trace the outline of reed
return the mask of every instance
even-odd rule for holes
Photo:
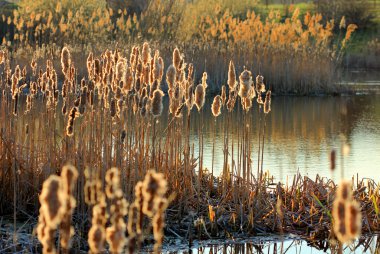
[[[16,50],[16,57],[24,58],[25,54],[35,57],[49,55],[58,56],[65,42],[71,42],[70,51],[63,51],[68,56],[71,51],[72,57],[81,60],[78,66],[86,66],[86,55],[95,49],[104,50],[111,44],[118,45],[122,48],[128,48],[137,43],[149,40],[142,48],[142,65],[151,65],[150,46],[160,44],[162,51],[166,50],[164,62],[175,60],[175,69],[179,67],[183,52],[190,59],[194,59],[194,64],[200,68],[207,61],[208,66],[225,66],[221,68],[214,68],[209,70],[211,84],[219,91],[221,82],[228,78],[227,68],[230,59],[234,59],[235,66],[239,68],[247,64],[247,59],[255,59],[249,63],[249,68],[258,66],[257,72],[266,77],[275,93],[331,93],[339,91],[339,87],[333,85],[339,78],[344,53],[350,45],[349,41],[357,27],[356,25],[332,20],[327,21],[321,14],[308,12],[301,15],[299,10],[294,8],[287,9],[285,17],[279,10],[272,10],[266,15],[256,14],[250,5],[243,13],[234,13],[226,7],[216,12],[202,10],[213,5],[197,6],[202,4],[183,1],[171,2],[159,2],[152,4],[144,14],[139,16],[132,15],[125,10],[111,11],[103,5],[94,8],[94,1],[87,0],[92,3],[79,8],[78,4],[56,3],[66,6],[59,8],[50,2],[40,1],[33,3],[22,1],[20,8],[7,17],[4,16],[5,35],[2,45],[7,48]],[[184,50],[180,52],[176,45],[183,45]],[[169,55],[174,50],[175,56]],[[67,60],[64,65],[71,64]]]
[[[236,236],[240,234],[253,235],[261,231],[267,232],[298,233],[310,239],[327,239],[326,231],[333,225],[326,211],[334,206],[331,197],[335,196],[335,185],[318,176],[315,180],[295,174],[292,185],[278,184],[263,168],[267,118],[271,115],[271,90],[264,87],[263,75],[253,79],[254,70],[235,68],[231,60],[226,88],[214,98],[212,105],[208,105],[210,73],[203,72],[199,80],[194,74],[197,68],[186,62],[184,53],[169,54],[173,61],[166,70],[166,84],[163,80],[164,69],[162,60],[153,45],[149,46],[155,54],[151,57],[146,45],[144,55],[136,44],[127,54],[117,48],[86,57],[86,75],[80,76],[73,54],[69,65],[65,65],[66,75],[58,76],[60,65],[47,60],[45,65],[38,64],[36,73],[31,72],[23,78],[23,65],[12,64],[7,51],[0,72],[1,105],[0,112],[0,183],[1,189],[0,210],[6,214],[15,212],[17,218],[26,210],[33,215],[39,214],[37,232],[45,251],[77,248],[95,253],[105,250],[116,253],[122,250],[139,251],[148,235],[153,234],[156,244],[155,251],[159,253],[161,244],[165,242],[163,233],[187,238],[197,235],[201,238]],[[377,187],[373,181],[357,181],[353,192],[361,207],[370,207],[361,212],[368,218],[368,227],[361,228],[364,233],[377,228],[374,198],[379,201]],[[210,124],[207,113],[214,123],[213,133],[224,136],[224,146],[220,148],[213,146],[213,155],[220,152],[223,156],[223,167],[209,170],[204,165],[205,139],[204,134]],[[344,221],[361,221],[358,206],[352,201]],[[260,150],[257,163],[251,154],[254,149],[252,138],[258,136]],[[256,131],[250,126],[257,107],[261,116],[253,119],[262,126]],[[18,91],[17,115],[12,115],[14,104],[13,91]],[[352,236],[362,227],[358,223],[346,228]],[[79,169],[77,175],[71,166],[61,168],[68,160]],[[21,72],[18,83],[12,84],[12,75]],[[232,114],[238,114],[239,128],[232,122]],[[17,204],[14,211],[8,205],[13,202]],[[235,73],[240,73],[238,84]],[[37,189],[43,189],[39,198]],[[58,238],[63,241],[56,247]],[[75,227],[74,236],[70,227]],[[194,103],[198,110],[192,110]],[[317,200],[324,205],[319,207]],[[223,118],[227,121],[215,121]]]

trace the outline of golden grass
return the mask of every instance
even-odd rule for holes
[[[226,79],[227,70],[218,67],[221,63],[226,66],[226,59],[233,59],[238,69],[242,70],[244,65],[250,68],[254,67],[255,75],[260,74],[266,77],[268,85],[279,92],[286,93],[308,93],[333,92],[337,89],[332,84],[340,78],[337,70],[342,60],[342,56],[353,31],[357,28],[354,24],[341,25],[338,20],[324,23],[321,15],[307,13],[301,17],[298,9],[293,10],[291,17],[282,20],[279,11],[270,11],[266,17],[262,17],[251,9],[243,16],[237,16],[225,6],[216,7],[212,12],[203,12],[197,7],[183,1],[173,3],[156,1],[139,19],[136,15],[130,15],[124,10],[120,10],[116,13],[106,9],[104,6],[72,9],[68,3],[64,3],[65,8],[61,8],[51,6],[44,9],[24,6],[14,11],[13,16],[2,18],[7,25],[7,33],[1,45],[17,52],[17,56],[36,55],[36,47],[49,54],[59,52],[65,42],[69,42],[79,52],[89,52],[97,50],[105,50],[111,42],[128,49],[135,43],[141,43],[144,39],[158,43],[160,50],[170,51],[178,45],[182,45],[184,52],[198,68],[204,65],[212,78],[211,83],[216,91],[221,88],[221,83]],[[334,27],[340,25],[339,35],[332,34]],[[197,10],[195,18],[191,12]],[[166,53],[166,62],[170,61]],[[178,61],[181,55],[176,55]],[[144,58],[144,63],[150,59]]]

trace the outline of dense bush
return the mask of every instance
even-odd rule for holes
[[[334,19],[335,20],[340,20],[344,16],[347,23],[353,23],[357,25],[359,29],[369,28],[373,23],[374,16],[371,12],[371,8],[370,3],[366,0],[314,0],[316,10],[322,14],[326,20]]]

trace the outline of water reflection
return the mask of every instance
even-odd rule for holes
[[[180,246],[172,247],[174,246],[164,246],[163,251],[165,253],[178,253],[201,254],[271,254],[297,254],[308,253],[313,254],[322,253],[360,253],[377,254],[380,250],[380,240],[377,236],[371,237],[363,238],[349,245],[344,245],[341,252],[339,250],[339,246],[332,246],[325,241],[321,243],[313,243],[298,239],[291,239],[279,240],[279,237],[260,237],[244,240],[239,240],[235,241],[229,240],[223,243],[217,241],[211,242],[198,242],[196,247],[188,248]]]
[[[268,115],[267,124],[267,135],[265,145],[264,168],[269,170],[276,177],[284,180],[298,171],[313,177],[318,173],[324,176],[330,177],[328,154],[332,148],[340,150],[343,137],[351,148],[350,154],[344,161],[344,174],[348,177],[359,173],[359,177],[375,177],[380,164],[380,96],[372,95],[364,96],[334,97],[275,97],[272,101],[272,112]],[[197,155],[198,134],[197,130],[198,122],[202,116],[203,123],[202,130],[204,134],[204,167],[211,168],[213,134],[215,130],[216,145],[215,162],[214,168],[220,172],[223,164],[223,132],[227,116],[225,112],[215,121],[211,114],[208,106],[201,115],[195,111],[192,116],[192,137]],[[252,140],[253,149],[252,154],[253,161],[257,158],[257,143],[258,115],[255,109],[252,113],[252,119],[249,123],[253,129]],[[241,115],[235,111],[233,115],[233,128],[229,131],[236,135],[236,130],[244,126]],[[337,167],[341,167],[339,159]],[[335,173],[337,177],[341,173]]]

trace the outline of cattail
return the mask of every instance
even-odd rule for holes
[[[349,235],[351,239],[355,239],[359,237],[361,233],[362,223],[362,218],[360,206],[358,202],[353,200],[349,204],[347,210],[347,214],[345,224],[348,225],[347,228]]]
[[[14,101],[14,108],[13,112],[14,116],[17,116],[18,112],[18,101],[19,95],[17,92],[13,99]]]
[[[265,86],[264,82],[263,84],[264,77],[260,75],[259,74],[256,78],[256,91],[259,96],[260,94],[265,92],[266,91]]]
[[[5,61],[5,52],[2,50],[0,50],[0,65],[4,63]]]
[[[264,103],[264,113],[267,114],[271,111],[271,91],[269,90],[266,94],[265,100]]]
[[[159,72],[159,76],[156,78],[161,81],[163,77],[164,71],[164,62],[162,57],[159,57],[158,60],[159,65],[158,63],[159,67],[160,66]]]
[[[190,63],[188,67],[188,76],[187,76],[189,84],[191,84],[192,86],[193,82],[194,68],[193,64]]]
[[[205,87],[201,84],[200,84],[196,87],[195,92],[195,104],[199,112],[203,106],[205,102]]]
[[[235,90],[237,84],[236,77],[235,67],[233,61],[231,60],[229,64],[228,79],[227,83],[230,89],[230,91]]]
[[[64,47],[62,50],[61,55],[61,59],[62,71],[66,76],[68,73],[69,69],[71,65],[71,55],[67,47]]]
[[[147,85],[150,84],[150,65],[148,64],[144,66],[143,69],[142,78],[143,84]]]
[[[62,247],[67,250],[69,249],[70,238],[74,235],[74,229],[71,225],[72,214],[76,206],[76,201],[73,195],[74,188],[78,177],[78,172],[76,168],[71,165],[67,165],[63,167],[61,175],[62,185],[62,191],[65,196],[66,201],[65,204],[65,210],[63,214],[62,221],[60,225],[60,242]]]
[[[207,74],[205,71],[202,76],[202,85],[204,88],[206,90],[208,86],[207,83]]]
[[[121,59],[117,62],[116,69],[116,82],[117,82],[121,81],[125,72],[126,64],[125,59]]]
[[[330,156],[330,169],[333,171],[335,169],[336,165],[336,152],[334,148],[332,151],[331,149]]]
[[[334,200],[332,213],[334,221],[333,228],[335,234],[340,242],[343,243],[349,242],[355,239],[360,236],[362,219],[359,203],[353,199],[351,184],[349,181],[345,181],[343,180],[340,184],[337,190],[335,200]]]
[[[154,91],[153,94],[152,102],[151,113],[154,117],[157,117],[161,115],[163,108],[163,104],[162,99],[164,95],[164,93],[159,89],[158,89]]]
[[[116,101],[113,97],[111,100],[110,107],[110,114],[113,119],[116,115]]]
[[[150,53],[151,55],[151,50],[148,42],[144,42],[142,50],[142,61],[144,66],[148,64],[150,61],[151,57]]]
[[[144,198],[143,211],[148,217],[152,217],[154,215],[154,211],[156,207],[154,202],[156,198],[161,198],[166,194],[167,188],[167,183],[165,179],[164,178],[163,174],[159,173],[157,173],[153,170],[149,170],[144,179],[143,184],[142,191]]]
[[[102,253],[104,250],[105,235],[106,233],[104,227],[96,224],[94,225],[93,225],[89,231],[88,236],[88,241],[91,252],[92,253]],[[93,210],[95,210],[95,207],[97,206],[94,206]]]
[[[32,69],[33,75],[35,76],[36,75],[37,67],[37,63],[34,57],[33,58],[30,65]]]
[[[101,64],[99,59],[97,57],[94,62],[94,72],[96,76],[97,79],[99,79],[100,78],[102,73],[101,72]],[[96,80],[98,81],[100,80]]]
[[[166,73],[166,79],[169,89],[173,89],[175,86],[176,69],[173,65],[170,65]]]
[[[249,111],[252,106],[252,101],[248,96],[247,98],[243,98],[242,100],[243,106],[243,111],[244,109],[247,113]]]
[[[65,197],[61,190],[62,190],[62,182],[61,178],[55,175],[51,175],[43,184],[43,188],[39,198],[41,205],[41,209],[44,214],[46,221],[47,225],[51,228],[56,228],[60,222],[65,211]]]
[[[251,86],[253,82],[251,72],[247,70],[244,70],[239,77],[240,83],[239,95],[242,99],[248,97],[251,90]]]
[[[12,80],[11,89],[12,94],[12,98],[15,99],[15,98],[18,93],[18,87],[17,87],[19,80],[17,77],[17,75],[13,74],[11,80]]]
[[[164,69],[162,57],[159,57],[159,51],[157,50],[156,49],[153,61],[152,69],[153,79],[156,80],[161,80],[162,78],[161,74],[163,73],[163,67]],[[161,61],[160,59],[161,58]]]
[[[43,248],[42,253],[47,253],[45,254],[56,253],[56,250],[54,242],[55,232],[56,229],[54,228],[49,227],[49,226],[46,221],[45,215],[42,209],[40,208],[39,212],[40,212],[38,220],[38,224],[36,230],[38,238],[41,243]]]
[[[224,84],[222,87],[221,93],[222,105],[225,105],[227,99],[226,94],[226,87]]]
[[[182,61],[181,55],[178,48],[176,47],[173,52],[173,65],[178,72],[180,69],[181,59]]]
[[[17,78],[19,81],[21,78],[21,72],[20,67],[18,64],[15,68],[15,70],[14,74]]]
[[[236,103],[237,93],[235,90],[230,90],[229,94],[229,98],[227,102],[227,108],[229,112],[232,112]]]
[[[155,204],[156,208],[157,211],[153,217],[152,221],[154,240],[155,238],[154,251],[156,253],[160,253],[160,249],[162,245],[164,237],[165,216],[165,211],[167,208],[169,204],[168,200],[165,198],[159,198],[155,200],[156,206]]]
[[[221,113],[222,100],[220,95],[216,95],[218,96],[215,96],[211,107],[212,113],[214,117],[216,117],[220,115]]]
[[[25,80],[26,80],[27,72],[26,66],[24,66],[21,73],[22,75],[22,79]]]
[[[83,86],[85,87],[82,87],[80,97],[80,105],[84,106],[86,105],[86,101],[88,96],[87,97],[88,90],[87,86]]]
[[[73,134],[73,127],[75,118],[77,117],[79,113],[78,112],[78,108],[76,107],[74,107],[70,110],[68,122],[66,129],[67,134],[68,136],[72,136]]]
[[[93,54],[94,53],[90,52],[87,58],[86,64],[87,66],[88,75],[91,80],[93,76],[93,63],[94,61]]]
[[[123,93],[126,94],[131,90],[133,85],[134,79],[131,67],[127,67],[125,70],[125,72],[123,78],[123,85],[122,90],[123,88]]]
[[[128,209],[128,205],[127,201],[123,198],[123,194],[120,185],[120,171],[116,168],[112,168],[106,172],[106,182],[107,184],[106,189],[106,193],[112,204],[110,209],[111,219],[111,224],[106,230],[106,239],[110,247],[110,253],[122,253],[125,245],[127,241],[125,234],[126,229],[126,225],[123,218],[127,215]]]

